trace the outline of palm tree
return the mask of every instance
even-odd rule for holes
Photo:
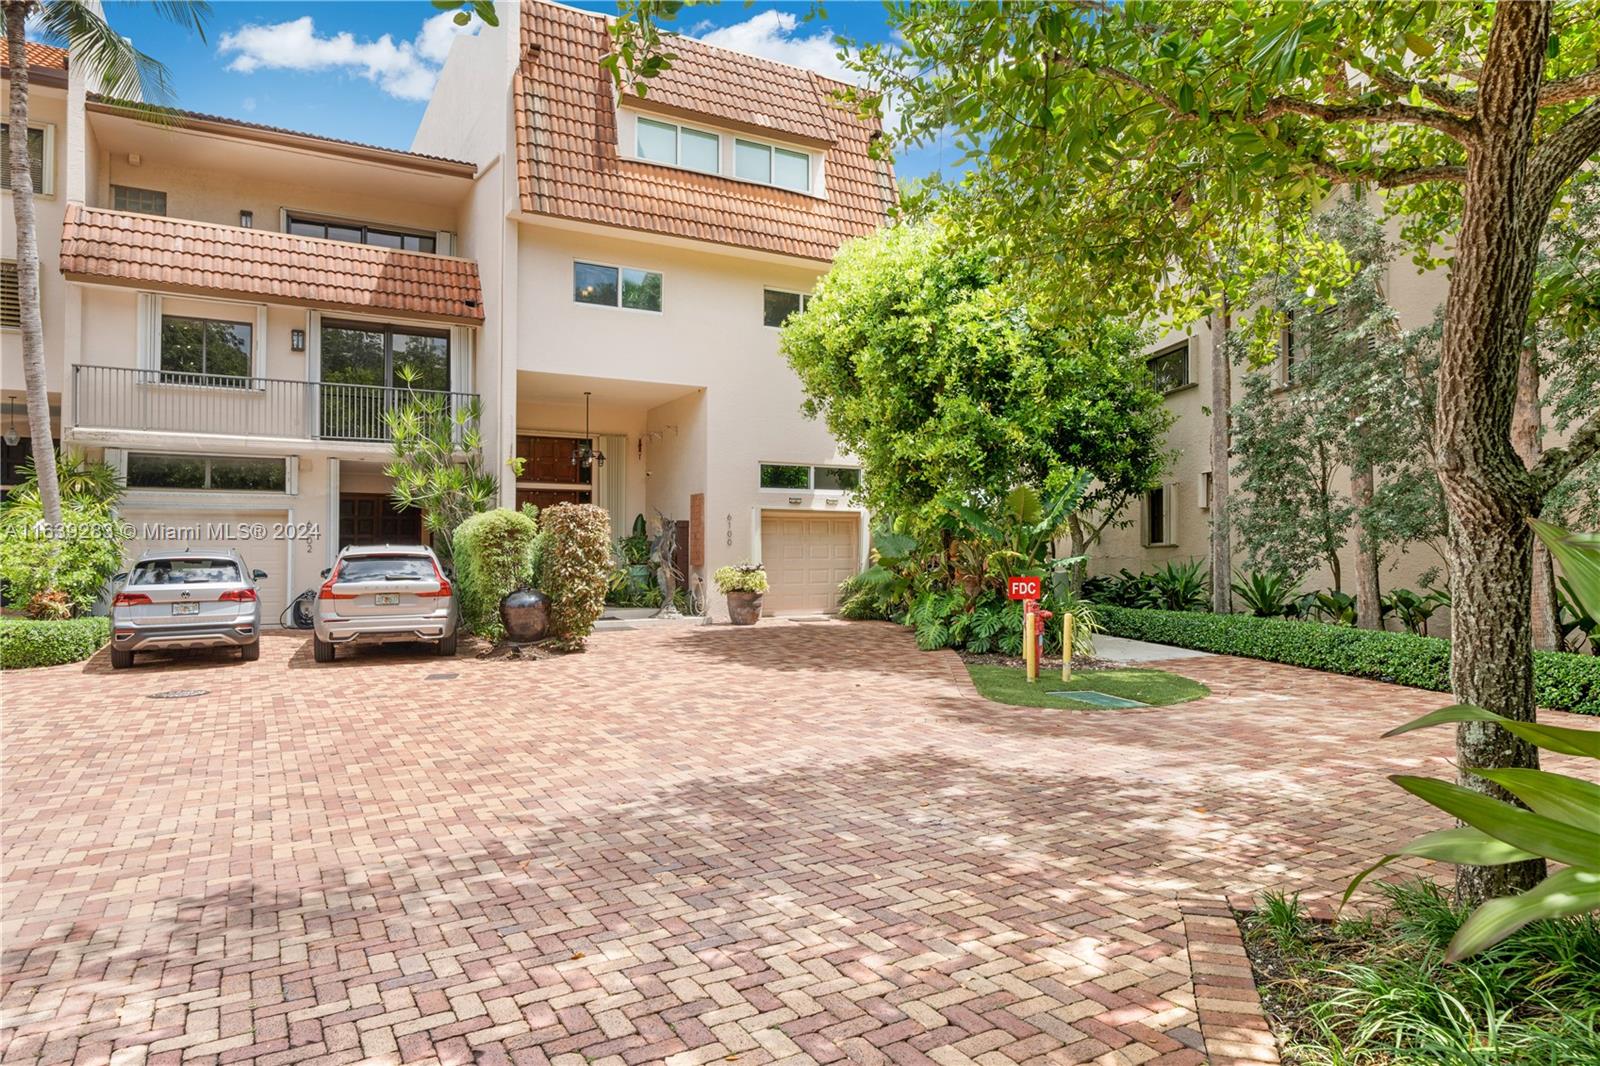
[[[96,5],[78,0],[2,0],[10,70],[9,163],[16,238],[16,265],[28,417],[43,518],[50,525],[61,523],[61,494],[50,424],[39,286],[39,261],[31,159],[28,145],[29,71],[25,52],[27,23],[32,17],[45,37],[67,42],[73,58],[108,96],[151,104],[169,99],[171,92],[166,70],[159,62],[144,54],[110,27]],[[204,40],[204,22],[209,12],[208,3],[159,0],[153,5],[176,24],[194,31]],[[147,113],[159,119],[160,112],[146,106]]]

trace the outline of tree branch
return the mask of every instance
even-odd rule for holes
[[[1531,471],[1540,498],[1557,486],[1562,480],[1579,467],[1600,454],[1600,411],[1589,417],[1572,435],[1565,446],[1548,449]]]
[[[1600,95],[1600,66],[1583,74],[1546,83],[1540,90],[1538,100],[1540,107],[1573,102]]]
[[[1270,99],[1262,110],[1241,117],[1252,125],[1261,124],[1286,114],[1297,114],[1333,123],[1422,125],[1437,129],[1463,144],[1476,140],[1477,130],[1475,121],[1434,109],[1393,102],[1362,104],[1326,104],[1294,97],[1281,96]]]
[[[1591,156],[1600,151],[1600,101],[1583,109],[1547,137],[1535,148],[1528,165],[1525,206],[1535,214],[1529,216],[1542,219],[1547,213],[1561,185],[1579,169]]]
[[[1373,63],[1365,56],[1355,51],[1338,51],[1337,56],[1366,76],[1376,85],[1401,98],[1410,98],[1413,91],[1445,110],[1464,117],[1472,117],[1476,112],[1476,93],[1469,91],[1454,90],[1438,83],[1408,79]]]

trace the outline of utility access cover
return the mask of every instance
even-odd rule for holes
[[[1058,690],[1047,692],[1052,696],[1086,704],[1096,707],[1111,709],[1120,709],[1145,707],[1149,705],[1140,702],[1123,698],[1092,690]]]

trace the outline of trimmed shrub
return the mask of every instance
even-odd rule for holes
[[[539,587],[551,600],[551,638],[557,646],[570,650],[580,650],[604,608],[611,565],[611,533],[608,511],[595,505],[560,503],[547,508],[540,514],[544,539],[539,568]]]
[[[1449,692],[1450,641],[1441,638],[1243,615],[1217,615],[1100,606],[1101,631],[1111,635],[1224,654],[1229,654],[1378,680],[1442,692]],[[1539,706],[1600,715],[1600,657],[1540,651],[1534,653],[1535,698]]]
[[[71,663],[88,659],[110,639],[110,619],[105,617],[92,616],[65,620],[35,620],[11,618],[0,619],[0,669],[18,669]]]
[[[462,619],[469,631],[496,640],[504,634],[498,607],[504,596],[521,586],[534,584],[543,536],[535,519],[519,511],[495,509],[470,516],[458,526],[453,537],[452,554]]]
[[[69,499],[63,502],[60,528],[45,526],[37,498],[8,501],[0,516],[0,576],[6,583],[7,606],[27,611],[31,616],[48,619],[88,613],[103,593],[110,578],[122,567],[122,543],[128,536],[128,527],[104,504]]]

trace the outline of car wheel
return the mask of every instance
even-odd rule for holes
[[[318,638],[314,637],[313,642],[314,658],[316,662],[325,663],[334,661],[336,652],[335,646]]]
[[[457,653],[457,633],[452,633],[438,642],[437,648],[438,654],[442,657],[454,657]]]
[[[110,652],[110,660],[113,669],[123,669],[130,668],[134,662],[134,651],[113,649]]]
[[[261,650],[259,640],[246,645],[241,646],[241,660],[247,662],[259,660]]]

